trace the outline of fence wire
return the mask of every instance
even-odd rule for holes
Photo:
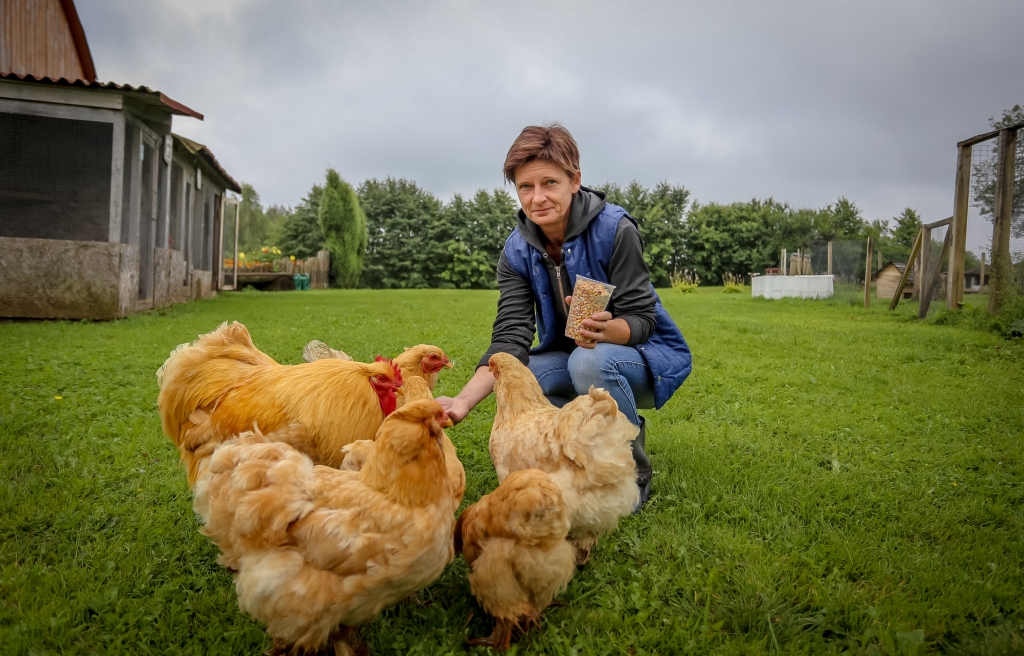
[[[998,137],[973,146],[966,242],[965,283],[968,292],[984,291],[982,285],[987,284],[992,257],[993,217],[998,156]],[[1024,192],[1024,140],[1020,134],[1017,141],[1015,180],[1010,242],[1010,252],[1013,265],[1015,287],[1024,291]],[[985,281],[981,280],[980,264],[983,255],[985,263]]]

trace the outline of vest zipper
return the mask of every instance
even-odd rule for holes
[[[564,307],[567,315],[568,315],[569,308],[565,301],[565,295],[564,290],[562,284],[561,269],[561,265],[556,264],[556,275],[560,296],[560,300]],[[562,251],[563,255],[563,263],[564,261],[564,251]]]

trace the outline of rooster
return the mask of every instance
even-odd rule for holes
[[[217,562],[236,571],[235,585],[240,609],[266,624],[277,654],[310,653],[331,646],[334,654],[353,654],[357,645],[356,627],[373,621],[381,611],[437,579],[454,555],[452,537],[455,520],[450,510],[451,489],[446,474],[442,427],[452,424],[440,405],[433,401],[419,401],[405,405],[382,422],[364,467],[358,473],[314,465],[310,458],[289,446],[287,437],[247,432],[218,446],[196,484],[194,507],[205,523],[202,531],[223,551]]]
[[[631,444],[639,430],[618,410],[616,402],[605,390],[594,387],[559,409],[548,401],[532,372],[515,357],[506,353],[496,353],[489,358],[489,369],[495,377],[496,414],[490,437],[489,450],[500,483],[512,472],[534,467],[548,473],[559,487],[570,513],[569,539],[576,547],[578,564],[586,564],[591,549],[601,535],[616,528],[620,517],[629,515],[640,499]]]
[[[503,650],[509,649],[513,628],[524,631],[538,623],[541,613],[550,603],[554,595],[565,588],[575,572],[575,551],[566,539],[569,528],[568,512],[558,486],[542,470],[526,469],[509,474],[496,489],[465,510],[456,523],[454,540],[456,553],[462,553],[472,570],[469,576],[471,591],[486,612],[497,620],[490,637],[468,640],[468,644],[481,645]]]
[[[445,460],[448,477],[452,487],[453,497],[452,513],[456,511],[461,503],[466,487],[466,478],[464,468],[457,455],[456,447],[442,430],[442,445],[445,452]],[[362,468],[373,448],[373,441],[367,440],[359,440],[342,447],[343,459],[339,468],[343,470],[358,471]],[[399,396],[400,407],[404,407],[404,403],[427,400],[434,400],[425,378],[420,377],[411,377],[403,383],[404,400]]]
[[[403,384],[399,369],[386,359],[369,364],[330,359],[292,366],[278,364],[255,347],[244,324],[222,324],[216,331],[199,337],[193,344],[177,347],[157,373],[160,389],[158,403],[164,433],[178,448],[187,469],[189,485],[195,485],[200,465],[218,444],[256,425],[268,434],[287,426],[289,443],[318,463],[337,467],[342,461],[341,447],[353,441],[372,438],[386,416],[395,410],[397,403],[396,390]]]
[[[454,366],[443,350],[436,346],[425,344],[421,344],[405,349],[403,353],[393,358],[393,363],[398,367],[402,374],[403,380],[408,380],[415,377],[422,378],[427,382],[429,390],[433,392],[439,377],[440,370],[446,367],[450,369]],[[321,359],[333,359],[352,360],[351,356],[330,347],[321,341],[313,340],[304,347],[303,356],[308,363]],[[402,390],[397,393],[401,396]]]

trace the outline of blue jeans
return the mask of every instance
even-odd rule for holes
[[[591,385],[606,389],[617,403],[620,411],[635,425],[641,425],[637,409],[655,408],[651,373],[645,361],[634,347],[599,342],[594,349],[576,348],[571,354],[558,351],[553,351],[530,355],[529,366],[540,384],[543,392],[553,405],[560,407],[579,395],[587,393]]]

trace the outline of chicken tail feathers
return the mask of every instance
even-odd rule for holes
[[[158,402],[163,430],[169,439],[180,447],[186,439],[185,434],[189,427],[202,424],[210,415],[221,397],[256,367],[278,365],[274,360],[256,348],[246,327],[239,322],[224,323],[213,332],[200,336],[195,342],[178,346],[156,373],[160,390]]]
[[[606,390],[591,386],[587,395],[580,396],[561,409],[557,418],[558,434],[564,439],[561,446],[564,454],[586,470],[588,481],[594,485],[603,485],[617,482],[630,471],[636,469],[632,454],[631,443],[639,433],[639,428],[634,425],[618,410],[617,403]]]
[[[283,544],[288,540],[288,527],[314,509],[307,489],[313,478],[313,463],[308,457],[282,442],[272,441],[274,436],[266,437],[258,432],[245,432],[217,447],[195,487],[194,509],[204,520],[203,533],[212,538],[222,550],[229,562],[236,547],[250,549]]]

